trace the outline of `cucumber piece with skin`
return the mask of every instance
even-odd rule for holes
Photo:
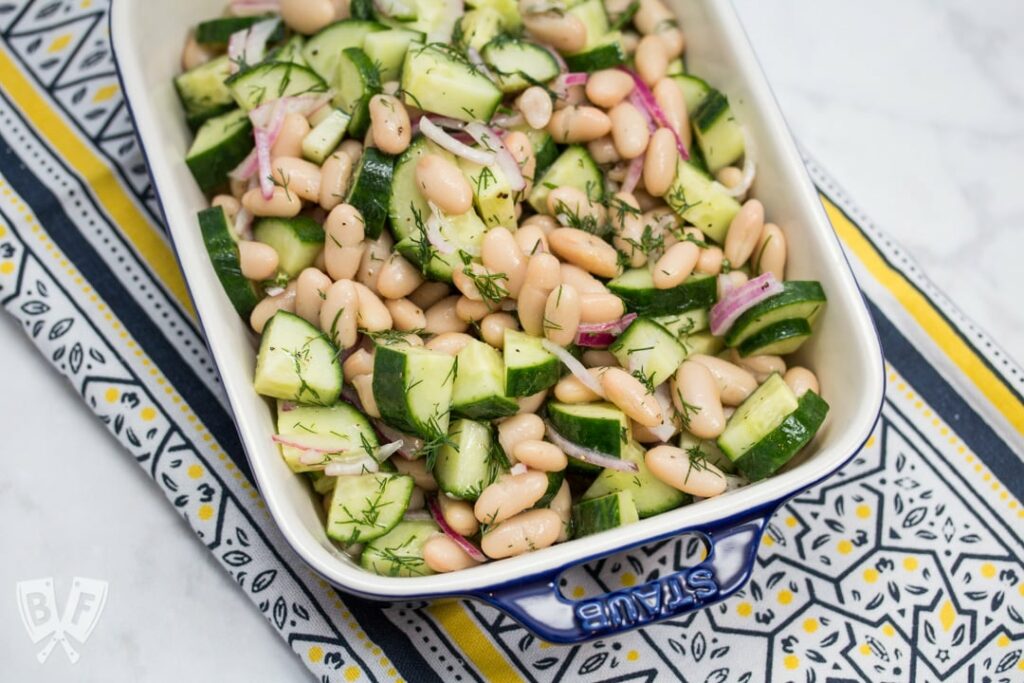
[[[622,459],[637,464],[638,472],[627,472],[608,469],[603,469],[583,494],[581,500],[589,500],[624,491],[632,495],[640,520],[692,503],[692,496],[672,487],[655,477],[645,465],[645,448],[632,441],[623,448]]]
[[[337,402],[342,386],[342,373],[337,350],[322,332],[300,317],[283,310],[277,312],[265,325],[257,355],[253,388],[261,395],[310,405],[331,405]]]
[[[352,47],[344,49],[337,62],[337,76],[335,81],[336,93],[332,103],[351,116],[348,128],[351,137],[359,139],[365,135],[370,126],[369,102],[372,97],[381,92],[381,82],[378,69],[361,48]]]
[[[759,303],[744,312],[733,324],[726,333],[724,338],[727,345],[733,347],[739,346],[747,339],[768,326],[781,321],[797,318],[803,319],[812,324],[826,304],[827,299],[824,291],[818,281],[796,281],[784,281],[782,292]]]
[[[228,174],[249,154],[253,147],[252,125],[246,113],[239,109],[234,109],[228,113],[206,120],[200,128],[186,156],[186,164],[200,188],[204,193],[209,193],[226,183]]]
[[[501,15],[504,27],[509,31],[514,31],[522,25],[522,21],[520,11],[517,0],[467,0],[466,5],[477,9],[484,8],[488,8],[493,9]]]
[[[654,321],[676,336],[680,340],[692,334],[704,331],[709,327],[708,309],[694,309],[689,311],[673,314],[669,314],[655,317]]]
[[[709,275],[692,275],[681,284],[669,289],[655,289],[650,269],[645,268],[630,269],[608,283],[609,290],[621,298],[629,311],[645,316],[652,316],[676,314],[695,309],[705,309],[714,304],[717,298],[717,286],[716,277]]]
[[[205,121],[233,110],[237,106],[229,88],[225,85],[225,81],[231,74],[231,64],[227,56],[223,55],[183,73],[175,77],[173,82],[179,98],[185,110],[187,124],[191,130],[196,130]]]
[[[679,74],[672,77],[682,91],[687,110],[692,116],[708,96],[712,89],[705,81],[698,77],[688,74]]]
[[[303,36],[296,34],[278,48],[276,48],[268,53],[267,57],[262,61],[271,62],[285,62],[298,64],[304,66],[308,66],[303,57],[302,53],[305,43]]]
[[[542,347],[541,339],[516,330],[506,329],[504,336],[505,391],[508,396],[518,397],[532,395],[556,385],[561,373],[561,365],[558,358]]]
[[[338,109],[333,109],[321,120],[317,123],[303,139],[302,144],[302,154],[305,159],[321,166],[327,158],[335,151],[344,137],[351,117],[343,111]]]
[[[420,109],[463,121],[488,121],[501,101],[503,92],[459,54],[449,47],[441,44],[430,44],[407,52],[402,71],[401,86],[405,102]]]
[[[555,431],[563,437],[576,444],[611,457],[621,458],[623,451],[630,442],[631,434],[629,420],[620,410],[610,403],[600,402],[581,404],[567,404],[552,400],[547,407],[549,419]],[[602,468],[576,459],[569,460],[571,470],[586,472],[600,472]]]
[[[441,531],[435,522],[426,520],[400,522],[386,534],[367,543],[363,550],[359,564],[365,569],[379,575],[398,577],[423,576],[434,574],[423,559],[423,546],[431,537]]]
[[[564,471],[547,472],[548,486],[541,498],[534,504],[534,508],[548,508],[553,500],[560,490],[565,478],[565,472]]]
[[[311,471],[306,473],[312,485],[314,492],[320,495],[323,495],[332,492],[338,478],[324,475],[322,471]]]
[[[201,234],[215,272],[224,290],[235,309],[246,320],[260,299],[256,286],[241,273],[240,257],[234,230],[223,208],[218,205],[199,212],[198,218]]]
[[[486,7],[467,11],[456,24],[452,42],[464,52],[471,48],[481,52],[493,40],[499,36],[503,27],[502,15],[494,9]]]
[[[380,236],[388,215],[393,179],[394,157],[369,146],[363,152],[353,178],[346,202],[359,210],[363,218],[366,237],[374,240]]]
[[[499,36],[484,46],[481,55],[493,73],[497,75],[500,87],[504,93],[515,93],[523,90],[536,83],[546,83],[560,74],[559,67],[553,56],[546,50],[531,42],[506,36]]]
[[[714,440],[703,440],[698,438],[684,429],[680,433],[678,441],[678,447],[689,453],[692,457],[696,456],[714,465],[726,473],[731,474],[736,473],[736,466],[718,447]]]
[[[548,213],[547,198],[552,189],[560,187],[573,187],[585,192],[591,200],[600,201],[604,199],[604,185],[603,174],[585,147],[578,145],[571,145],[551,164],[535,183],[528,199],[531,206],[540,213]]]
[[[742,129],[732,113],[728,100],[720,91],[712,90],[692,115],[693,127],[696,140],[702,152],[709,171],[713,173],[738,161],[744,154],[745,141]]]
[[[746,357],[756,355],[787,355],[798,350],[802,344],[812,335],[812,328],[806,320],[801,318],[778,321],[750,336],[737,347],[741,356]]]
[[[517,194],[512,190],[509,181],[499,166],[483,166],[459,157],[458,164],[469,182],[473,192],[475,206],[484,223],[488,228],[500,226],[513,227],[517,225],[515,210]]]
[[[472,340],[457,355],[459,371],[455,381],[452,397],[452,411],[458,415],[479,420],[489,420],[514,415],[518,410],[518,403],[505,394],[505,371],[503,359],[498,351],[485,342]]]
[[[457,163],[457,157],[420,134],[412,140],[409,147],[397,158],[392,178],[391,200],[389,212],[391,232],[397,242],[411,236],[415,237],[424,230],[425,222],[430,214],[430,209],[418,186],[415,176],[415,168],[420,158],[427,154],[435,154],[452,163]]]
[[[797,409],[786,417],[774,430],[764,436],[734,461],[737,470],[751,481],[757,481],[772,475],[793,458],[815,435],[825,420],[830,406],[813,391],[808,390],[799,400]]]
[[[279,259],[279,270],[290,279],[296,277],[304,269],[312,265],[324,245],[325,235],[322,226],[310,217],[298,216],[293,218],[261,218],[256,221],[253,230],[255,240],[269,245],[277,252]]]
[[[686,357],[686,351],[673,334],[651,319],[638,317],[609,347],[609,351],[618,359],[621,366],[631,373],[639,373],[656,388],[671,377]]]
[[[249,111],[261,105],[284,97],[288,97],[323,94],[328,91],[328,83],[307,66],[289,62],[274,62],[257,65],[245,71],[241,71],[228,78],[225,82],[238,106],[244,110]]]
[[[411,45],[423,43],[425,37],[421,32],[399,29],[394,29],[386,31],[369,33],[364,39],[363,49],[369,59],[377,66],[381,83],[397,79],[400,74],[405,55]]]
[[[543,129],[538,130],[531,128],[528,124],[524,123],[510,129],[516,130],[525,134],[530,141],[536,162],[536,166],[534,174],[534,179],[542,177],[544,173],[559,156],[558,147],[549,133]]]
[[[681,160],[677,164],[676,176],[664,198],[667,204],[682,218],[704,232],[706,237],[719,244],[723,243],[731,221],[739,211],[740,205],[735,198],[731,197],[725,188],[692,164]]]
[[[449,423],[452,390],[456,372],[455,358],[445,354],[418,347],[397,344],[388,346],[377,344],[374,355],[373,392],[382,420],[396,429],[430,439],[447,434]]]
[[[489,424],[467,419],[460,419],[452,422],[448,432],[448,442],[438,450],[432,471],[440,490],[451,497],[474,502],[486,487],[496,480],[501,473],[507,469],[507,463],[494,439]]]
[[[329,25],[307,40],[303,49],[303,57],[312,69],[326,81],[333,82],[337,75],[338,60],[344,49],[352,47],[362,47],[366,36],[371,33],[385,31],[388,27],[378,22],[352,19],[345,19]]]
[[[280,400],[277,406],[277,433],[283,437],[293,436],[308,437],[312,435],[321,436],[334,442],[345,442],[344,451],[355,451],[354,457],[370,456],[375,458],[379,443],[376,433],[366,416],[349,404],[341,402],[328,406],[312,406],[291,404]],[[293,472],[313,471],[317,466],[302,464],[301,459],[304,449],[279,443],[282,456]]]
[[[775,373],[762,384],[735,410],[717,441],[717,445],[734,463],[756,444],[773,431],[792,413],[798,408],[798,399],[780,375]]]
[[[616,67],[626,63],[627,59],[620,32],[615,31],[606,34],[601,42],[580,53],[564,56],[567,66],[571,72],[592,72]]]
[[[374,473],[352,476],[338,477],[333,492],[326,523],[326,533],[332,540],[342,543],[364,543],[383,536],[400,523],[407,508],[415,485],[412,476],[386,473]]]
[[[708,331],[704,331],[697,333],[691,334],[680,340],[686,351],[688,357],[695,354],[714,355],[720,352],[725,346],[723,339],[719,336],[714,336]]]
[[[423,230],[413,236],[406,237],[395,245],[395,249],[406,258],[418,266],[429,279],[446,282],[451,282],[454,269],[464,267],[459,253],[478,254],[487,228],[474,210],[460,215],[443,215],[440,230],[444,239],[455,247],[455,252],[450,254],[442,254],[430,245]]]
[[[274,15],[258,15],[256,16],[220,17],[204,21],[197,24],[194,36],[197,43],[204,45],[223,48],[228,44],[231,34],[248,29],[253,25],[262,21],[275,18]],[[285,32],[283,23],[279,22],[272,34],[268,38],[268,42],[275,43],[283,40]]]
[[[579,538],[624,526],[639,521],[638,511],[631,494],[627,491],[619,491],[601,497],[581,501],[572,506],[572,514],[574,538]]]

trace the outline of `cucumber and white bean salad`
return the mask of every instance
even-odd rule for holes
[[[726,95],[685,69],[683,33],[661,0],[476,0],[452,3],[447,0],[290,0],[253,4],[240,0],[189,36],[175,84],[196,139],[185,160],[212,204],[197,219],[214,268],[232,304],[260,336],[254,389],[277,403],[277,442],[285,462],[323,497],[325,533],[370,571],[392,576],[414,576],[463,569],[629,524],[774,475],[812,439],[829,411],[813,372],[787,359],[810,336],[827,300],[818,281],[785,281],[787,238],[751,193],[757,159]]]

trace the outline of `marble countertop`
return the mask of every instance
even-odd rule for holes
[[[1024,249],[1024,92],[1024,44],[1012,32],[1024,19],[1024,5],[997,0],[923,0],[810,3],[799,0],[736,0],[736,5],[794,132],[801,142],[883,229],[905,246],[937,284],[1020,363],[1024,363],[1024,308],[1018,304],[1024,281],[1020,259]],[[8,388],[0,398],[0,428],[4,432],[8,466],[0,474],[0,534],[8,553],[0,571],[0,648],[9,680],[282,680],[305,679],[305,669],[201,546],[143,472],[129,459],[6,315],[1,317],[0,375]],[[17,613],[13,584],[23,579],[53,575],[59,600],[63,600],[75,575],[109,580],[110,598],[101,621],[73,669],[61,654],[40,668]]]

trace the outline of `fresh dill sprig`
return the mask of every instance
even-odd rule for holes
[[[506,273],[498,273],[480,272],[472,267],[473,263],[472,256],[461,250],[459,254],[464,266],[462,272],[474,285],[484,302],[489,304],[497,304],[509,295],[509,290],[503,285],[507,283],[508,277]]]

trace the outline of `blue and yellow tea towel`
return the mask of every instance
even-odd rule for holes
[[[992,341],[951,306],[902,251],[870,224],[815,165],[810,166],[823,200],[869,300],[887,358],[888,388],[881,421],[863,451],[835,477],[794,499],[774,517],[760,549],[755,575],[740,595],[690,616],[583,645],[559,647],[540,642],[496,610],[466,601],[379,605],[340,594],[310,572],[283,541],[254,486],[166,235],[114,69],[103,0],[0,0],[0,296],[4,306],[186,519],[197,536],[317,678],[324,681],[578,681],[679,679],[689,681],[840,680],[845,681],[1024,680],[1024,475],[1019,457],[1024,431],[1024,374]],[[626,586],[691,562],[700,544],[683,537],[567,572],[564,589],[571,595]]]

